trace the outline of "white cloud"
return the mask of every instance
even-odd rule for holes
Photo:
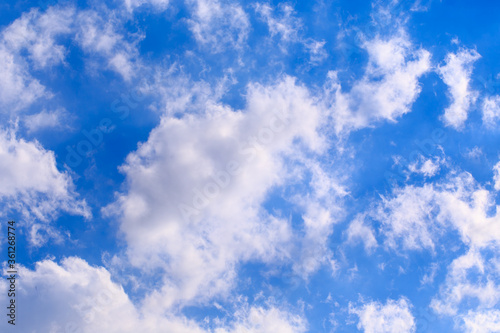
[[[312,64],[316,64],[320,63],[328,57],[328,55],[324,47],[326,43],[326,41],[319,41],[311,39],[305,42],[305,48],[309,51],[310,55],[310,61]]]
[[[2,107],[2,112],[13,113],[30,105],[38,99],[44,96],[48,97],[51,95],[46,93],[44,86],[36,79],[31,76],[27,68],[26,64],[21,61],[18,56],[11,53],[2,46],[0,46],[0,75],[2,78],[0,81],[0,104]]]
[[[380,206],[371,216],[381,222],[380,232],[386,236],[386,244],[392,248],[397,248],[400,243],[403,248],[413,250],[428,249],[433,251],[443,235],[453,235],[456,231],[468,251],[455,259],[449,266],[445,282],[441,285],[439,293],[433,298],[431,305],[436,313],[464,319],[465,315],[460,305],[467,304],[470,309],[492,309],[500,302],[500,286],[495,282],[499,272],[498,248],[500,244],[500,230],[498,226],[500,219],[500,212],[494,202],[494,194],[483,189],[470,174],[451,171],[449,175],[442,181],[417,187],[409,185],[394,191],[394,198],[383,198]]]
[[[438,313],[452,316],[457,314],[461,303],[475,299],[478,305],[476,305],[479,309],[490,308],[494,308],[500,301],[500,285],[495,284],[495,276],[499,273],[493,262],[485,260],[482,253],[478,249],[472,248],[465,254],[455,259],[448,268],[448,272],[445,283],[441,286],[439,294],[431,301],[431,307]],[[492,251],[498,252],[498,247],[492,247]]]
[[[500,118],[500,96],[493,96],[484,98],[482,105],[482,120],[485,125],[492,128],[495,126]]]
[[[494,188],[496,191],[500,191],[500,162],[499,162],[493,167],[493,171],[494,175],[493,178],[494,184]]]
[[[413,315],[411,313],[410,308],[411,306],[405,298],[401,298],[397,301],[389,299],[385,305],[378,302],[371,302],[358,307],[353,307],[351,304],[348,312],[356,314],[359,318],[358,329],[362,329],[366,333],[408,333],[415,332],[416,328]]]
[[[500,310],[487,310],[485,311],[481,311],[475,312],[471,311],[465,316],[464,321],[465,330],[470,333],[492,333],[500,331]]]
[[[1,214],[4,218],[8,218],[14,209],[22,214],[23,220],[31,230],[30,242],[34,245],[39,245],[47,240],[43,235],[44,232],[56,237],[58,233],[48,224],[51,220],[55,219],[60,211],[65,211],[71,214],[90,217],[90,211],[84,200],[77,200],[77,195],[74,191],[71,177],[66,173],[61,173],[57,168],[54,153],[46,150],[36,141],[31,142],[16,138],[15,131],[0,131],[0,201],[3,207]]]
[[[232,328],[220,328],[215,330],[215,333],[241,333],[245,332],[252,333],[299,333],[307,331],[307,325],[305,321],[302,317],[285,312],[277,308],[272,307],[268,309],[265,309],[261,307],[253,307],[248,310],[242,311],[236,314],[240,319],[230,327]]]
[[[420,282],[422,286],[423,285],[431,284],[433,283],[436,276],[436,274],[439,268],[439,264],[435,263],[432,263],[430,267],[430,272],[426,273],[422,278]]]
[[[26,13],[2,30],[0,37],[0,90],[0,106],[9,113],[13,113],[29,106],[40,98],[51,98],[52,96],[32,73],[32,69],[45,70],[53,66],[64,63],[67,50],[64,45],[68,38],[75,38],[80,45],[87,53],[96,54],[107,59],[109,68],[121,74],[125,80],[129,80],[134,74],[137,65],[134,61],[136,55],[135,44],[127,41],[115,31],[121,23],[108,12],[104,10],[100,12],[90,10],[77,13],[74,7],[66,7],[57,6],[49,8],[44,12],[34,9]]]
[[[331,251],[328,246],[328,239],[333,231],[333,224],[338,220],[333,213],[339,209],[335,206],[328,207],[327,205],[323,205],[315,201],[309,201],[307,205],[307,211],[302,217],[304,221],[305,234],[301,240],[301,244],[298,250],[300,254],[294,257],[293,270],[306,280],[313,273],[317,271],[323,264],[328,264],[333,272],[336,272],[336,264]]]
[[[396,248],[399,240],[402,244],[406,249],[420,249],[425,248],[433,250],[436,242],[443,233],[451,228],[459,231],[462,240],[465,244],[479,248],[488,246],[492,242],[498,242],[500,238],[500,230],[495,226],[500,215],[490,216],[489,211],[493,204],[492,194],[480,187],[469,173],[464,173],[456,175],[452,173],[445,181],[435,184],[426,184],[420,187],[410,186],[395,190],[393,197],[389,199],[385,198],[372,217],[382,222],[382,230],[386,236],[386,244],[390,247]]]
[[[471,76],[473,68],[473,63],[481,57],[475,50],[464,49],[457,53],[449,53],[446,57],[446,64],[438,68],[438,72],[444,82],[448,87],[452,103],[445,111],[443,118],[444,122],[447,126],[451,126],[458,129],[462,127],[467,119],[470,107],[475,103],[477,96],[477,92],[471,90],[469,86]]]
[[[428,11],[430,7],[433,0],[415,0],[410,10],[412,11],[419,12],[424,12]]]
[[[281,3],[275,8],[265,3],[259,3],[254,6],[256,12],[267,25],[269,30],[271,40],[278,37],[281,50],[286,53],[287,51],[287,44],[294,43],[301,43],[310,56],[310,63],[314,65],[318,64],[328,57],[328,55],[324,48],[326,41],[319,41],[312,38],[305,38],[303,35],[304,25],[301,19],[297,17],[294,9],[289,3]]]
[[[300,159],[303,164],[300,168],[293,173],[296,177],[301,178],[303,174],[310,174],[311,178],[310,184],[310,190],[292,194],[290,200],[296,207],[303,210],[302,218],[304,222],[304,231],[303,235],[296,234],[300,239],[300,244],[295,250],[300,252],[292,256],[295,258],[293,265],[293,270],[305,280],[323,265],[328,265],[334,274],[337,269],[337,264],[328,245],[328,240],[333,232],[333,227],[336,222],[340,221],[343,215],[342,202],[342,198],[348,194],[347,190],[339,183],[339,176],[332,170],[325,170],[324,166],[312,159]]]
[[[62,36],[70,34],[73,29],[72,25],[75,11],[73,7],[49,7],[46,12],[42,13],[34,9],[29,12],[24,14],[5,29],[2,34],[4,44],[13,52],[17,53],[24,49],[28,52],[30,58],[38,68],[55,65],[64,61],[66,51],[64,47],[58,43],[58,39]]]
[[[217,0],[187,0],[191,13],[191,17],[188,21],[189,26],[195,38],[201,45],[209,48],[212,52],[217,53],[229,47],[239,49],[244,47],[249,33],[250,25],[247,14],[240,5],[233,3],[228,3]]]
[[[97,55],[104,58],[107,62],[107,67],[112,70],[120,74],[124,80],[129,80],[135,76],[135,71],[139,65],[136,59],[137,55],[137,51],[135,47],[135,43],[142,38],[141,36],[135,37],[133,41],[129,41],[119,32],[122,22],[111,13],[106,11],[100,12],[90,10],[78,12],[76,17],[77,27],[75,33],[75,38],[84,51],[92,55]]]
[[[30,74],[30,64],[37,68],[41,68],[61,62],[64,58],[65,48],[55,43],[58,36],[66,34],[70,24],[71,10],[50,9],[45,14],[41,14],[36,10],[32,10],[26,13],[2,30],[0,42],[0,77],[0,104],[5,113],[13,113],[27,107],[42,97],[50,98],[51,94],[47,92],[42,84]],[[21,52],[27,52],[27,57],[21,56]]]
[[[396,121],[397,118],[409,112],[411,106],[418,96],[421,90],[418,79],[430,69],[430,53],[422,49],[415,50],[404,31],[401,31],[387,39],[380,37],[364,42],[363,47],[368,51],[369,59],[365,74],[361,79],[355,82],[349,92],[343,92],[336,72],[329,72],[329,82],[325,87],[326,107],[331,108],[335,129],[337,133],[348,131],[370,126],[375,122],[382,120]]]
[[[170,4],[170,0],[124,0],[125,5],[128,11],[131,12],[137,8],[146,4],[150,5],[155,9],[159,11],[162,11],[168,8],[169,4]]]
[[[394,197],[390,199],[383,198],[383,204],[379,206],[373,215],[382,222],[381,230],[386,236],[385,244],[392,248],[396,248],[401,240],[403,248],[410,249],[418,249],[423,248],[434,249],[435,245],[435,237],[439,236],[442,221],[437,220],[434,224],[428,223],[429,215],[434,209],[435,192],[432,186],[427,185],[418,188],[411,186],[404,187],[404,190],[397,190]]]
[[[360,240],[364,245],[366,251],[370,252],[379,245],[374,235],[374,230],[363,222],[365,217],[362,213],[361,215],[357,215],[354,219],[350,224],[347,230],[347,243],[354,243]]]
[[[421,154],[418,159],[414,162],[408,165],[409,171],[413,173],[423,174],[425,177],[431,177],[436,175],[444,161],[437,157],[431,158],[426,158]]]
[[[38,113],[30,115],[24,117],[24,123],[29,132],[35,132],[39,130],[50,128],[54,129],[57,128],[63,127],[63,122],[69,117],[68,112],[64,109],[57,109],[53,111],[44,110]]]
[[[160,113],[164,113],[169,116],[173,116],[176,114],[193,113],[197,113],[208,105],[221,98],[226,89],[226,79],[224,78],[219,81],[216,88],[212,88],[209,84],[203,81],[193,82],[185,75],[176,62],[166,69],[160,67],[156,69],[156,73],[152,81],[145,84],[143,90],[145,93],[153,95],[157,98],[157,102],[152,107]]]
[[[95,268],[90,266],[82,259],[71,257],[63,260],[60,265],[50,260],[41,261],[37,263],[34,271],[21,267],[19,269],[19,274],[22,278],[22,283],[18,283],[18,290],[16,300],[23,312],[32,314],[30,320],[18,320],[16,324],[17,329],[28,332],[121,332],[132,331],[139,328],[137,324],[138,316],[135,309],[121,287],[112,282],[109,273],[103,268]],[[6,325],[4,320],[0,325]]]
[[[53,95],[46,91],[44,86],[31,75],[31,67],[38,69],[46,68],[63,62],[66,52],[65,47],[59,44],[59,40],[71,32],[73,23],[74,9],[70,8],[50,7],[46,12],[42,13],[34,9],[26,13],[2,30],[0,41],[0,79],[0,105],[9,113],[13,113],[29,106],[42,97],[49,98]]]
[[[282,3],[277,7],[281,13],[281,17],[277,15],[273,16],[273,8],[268,4],[259,3],[255,5],[255,10],[262,18],[268,26],[271,37],[279,35],[281,41],[286,42],[300,42],[299,32],[302,28],[303,24],[301,20],[295,17],[295,12],[293,8],[290,4]]]
[[[308,90],[298,85],[289,77],[279,83],[271,86],[250,85],[247,97],[247,107],[242,111],[234,111],[210,98],[212,89],[197,85],[193,91],[181,84],[174,87],[175,94],[168,90],[168,113],[139,150],[129,156],[123,170],[127,177],[128,189],[108,211],[121,215],[121,228],[127,240],[129,257],[133,265],[147,265],[165,270],[164,287],[145,300],[150,308],[167,308],[178,302],[202,301],[212,295],[225,293],[231,288],[235,275],[235,264],[254,258],[267,262],[279,259],[287,261],[293,251],[300,249],[300,258],[293,266],[295,272],[306,278],[327,262],[335,269],[335,261],[327,245],[334,223],[339,219],[339,205],[334,201],[346,194],[325,172],[313,157],[309,163],[297,153],[304,150],[319,154],[326,148],[325,140],[318,134],[327,110],[308,95]],[[386,41],[378,39],[366,43],[371,59],[367,74],[350,95],[353,101],[367,89],[373,92],[363,104],[363,108],[374,106],[372,98],[393,109],[380,109],[381,116],[372,116],[372,110],[358,108],[357,113],[363,115],[363,127],[375,119],[390,118],[409,111],[408,106],[419,92],[418,77],[428,70],[428,52],[421,50],[414,52],[410,44],[402,35]],[[291,198],[303,211],[304,233],[300,238],[292,235],[288,219],[270,214],[260,207],[269,191],[286,185],[289,177],[299,177],[305,171],[313,173],[313,179],[327,179],[330,184],[326,190],[311,183],[311,192]],[[227,172],[228,163],[233,160],[238,162],[245,177]],[[190,110],[181,118],[170,118],[175,110]],[[351,114],[341,120],[360,126]],[[286,130],[282,130],[277,120],[287,122]],[[264,144],[254,144],[255,140],[267,141],[271,135],[272,140]],[[381,74],[385,79],[370,82]],[[214,191],[213,198],[202,192]],[[273,120],[276,111],[280,118]],[[393,88],[398,92],[387,92]]]
[[[62,259],[60,265],[51,260],[37,262],[34,270],[19,266],[19,275],[22,282],[17,285],[16,302],[20,307],[17,312],[30,313],[30,320],[16,319],[16,329],[25,332],[70,332],[87,333],[96,332],[123,333],[145,331],[153,333],[165,332],[166,327],[170,333],[237,333],[241,332],[258,333],[278,332],[289,333],[298,333],[305,332],[306,322],[302,317],[273,306],[261,307],[247,306],[217,325],[214,331],[205,329],[196,322],[178,314],[150,312],[133,304],[121,286],[112,281],[110,274],[104,267],[92,267],[85,261],[76,257]],[[8,279],[1,279],[0,284],[1,290],[7,290]],[[0,323],[0,329],[7,331],[9,324],[3,319]],[[8,302],[6,293],[1,293],[0,300],[4,303]]]
[[[474,159],[476,160],[480,158],[484,155],[484,153],[480,147],[476,146],[472,147],[474,148],[468,149],[466,151],[463,155],[468,158],[470,159]]]
[[[326,147],[324,140],[318,133],[322,118],[320,109],[315,105],[307,90],[288,76],[273,86],[250,85],[247,94],[247,108],[242,111],[235,111],[210,99],[195,113],[185,113],[181,119],[165,115],[159,126],[152,131],[148,140],[135,152],[129,155],[122,169],[127,178],[128,191],[120,196],[113,208],[121,217],[121,229],[128,243],[128,255],[132,264],[137,266],[163,269],[165,273],[164,287],[147,300],[152,308],[168,307],[177,302],[189,301],[195,298],[199,301],[216,294],[224,294],[231,288],[235,274],[235,265],[242,260],[259,259],[265,262],[288,258],[290,254],[291,226],[287,218],[272,215],[260,207],[269,191],[283,185],[291,177],[284,158],[294,159],[298,151],[321,153]]]

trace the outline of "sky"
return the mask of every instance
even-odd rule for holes
[[[3,277],[0,281],[1,332],[85,333],[102,332],[202,333],[409,332],[500,332],[500,26],[498,1],[430,0],[334,0],[253,2],[220,0],[0,1],[0,242]],[[8,324],[8,223],[16,220],[16,326]]]

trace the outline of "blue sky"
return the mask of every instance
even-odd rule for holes
[[[0,230],[0,246],[7,248],[6,221],[17,220],[18,312],[16,328],[1,320],[1,332],[167,332],[178,333],[425,332],[500,332],[500,214],[498,210],[500,183],[500,53],[499,3],[492,1],[361,1],[245,2],[218,0],[119,0],[103,3],[91,1],[0,1],[0,214],[5,225]],[[7,292],[1,292],[0,304],[8,304]],[[8,290],[7,281],[2,280],[0,290]]]

